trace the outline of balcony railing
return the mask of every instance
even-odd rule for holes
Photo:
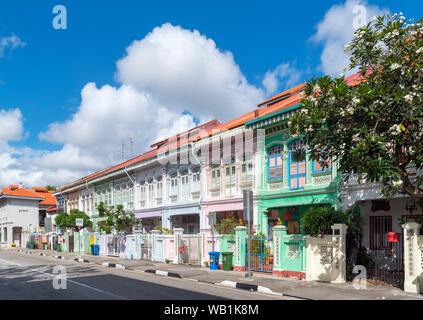
[[[191,193],[198,193],[202,190],[201,189],[200,183],[194,183],[192,184]]]
[[[241,187],[250,186],[252,185],[253,179],[253,175],[251,174],[242,174],[241,176],[240,185]]]
[[[219,191],[220,189],[220,181],[218,180],[212,180],[210,186],[210,191]]]
[[[178,188],[176,187],[171,187],[170,190],[170,197],[177,197],[178,195]]]

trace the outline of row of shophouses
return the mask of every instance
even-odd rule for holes
[[[154,144],[151,150],[135,158],[95,173],[63,186],[54,194],[57,199],[57,213],[77,208],[92,217],[95,231],[104,218],[99,217],[96,208],[101,201],[107,206],[121,205],[140,219],[143,232],[149,232],[159,225],[166,229],[183,228],[185,235],[211,231],[208,218],[210,213],[216,213],[216,223],[232,214],[238,219],[243,219],[243,189],[253,190],[254,204],[253,224],[256,231],[272,237],[272,228],[280,218],[290,234],[302,234],[301,218],[312,205],[330,205],[343,210],[353,207],[360,211],[362,224],[362,245],[371,250],[383,250],[389,247],[387,232],[402,232],[398,219],[404,218],[417,221],[421,215],[416,204],[409,197],[399,196],[384,200],[379,184],[359,183],[351,178],[348,183],[343,183],[335,161],[324,168],[318,163],[307,159],[301,162],[295,162],[291,154],[296,150],[304,147],[301,137],[291,137],[288,128],[289,118],[301,109],[300,103],[305,83],[279,94],[259,104],[257,109],[225,123],[214,120]],[[359,75],[353,75],[345,80],[351,85],[359,83]]]
[[[149,232],[159,225],[166,229],[183,228],[185,235],[211,231],[208,218],[209,213],[216,213],[216,223],[231,215],[248,223],[243,217],[243,189],[253,190],[254,211],[252,224],[257,231],[271,236],[273,226],[281,219],[291,233],[301,234],[301,217],[311,205],[326,204],[341,208],[340,175],[337,174],[336,163],[331,163],[329,168],[322,168],[320,164],[307,159],[302,162],[295,162],[291,156],[296,149],[304,148],[302,139],[290,136],[288,130],[288,119],[300,110],[301,93],[305,86],[300,85],[260,104],[256,110],[225,123],[215,120],[151,145],[152,150],[135,158],[78,180],[62,187],[55,194],[59,212],[78,208],[92,217],[95,230],[104,218],[99,217],[96,208],[101,201],[107,206],[122,205],[124,209],[133,212],[141,221],[142,231]]]
[[[375,259],[380,270],[397,270],[404,279],[404,233],[398,219],[405,218],[411,225],[421,217],[421,213],[411,198],[399,195],[391,199],[382,198],[380,184],[359,183],[351,178],[348,183],[342,182],[342,174],[338,172],[336,161],[329,161],[327,168],[307,158],[303,161],[295,161],[292,156],[295,150],[305,147],[302,138],[290,136],[288,128],[290,118],[301,109],[302,93],[306,84],[302,84],[272,97],[258,105],[256,109],[223,124],[216,119],[153,144],[148,152],[129,160],[79,179],[61,187],[55,192],[57,209],[46,214],[51,233],[56,233],[54,218],[58,213],[78,209],[92,217],[94,232],[98,232],[104,217],[100,217],[96,208],[101,201],[106,206],[122,205],[125,210],[133,213],[141,222],[139,234],[157,234],[157,226],[168,229],[189,239],[199,235],[210,238],[209,214],[215,214],[217,223],[232,214],[245,225],[250,222],[256,232],[262,232],[267,239],[272,240],[279,219],[286,229],[283,234],[286,251],[283,258],[274,257],[278,262],[293,263],[285,257],[303,260],[291,269],[301,273],[312,260],[312,240],[306,241],[302,231],[301,218],[310,207],[318,205],[329,205],[342,210],[353,208],[361,215],[361,245]],[[245,189],[253,191],[253,220],[249,221],[243,217],[243,193]],[[335,246],[330,242],[320,246],[320,263],[335,263]],[[245,266],[245,250],[238,241],[231,250],[235,255],[234,260]],[[395,247],[388,240],[389,232],[396,232],[400,237],[400,244]],[[360,80],[358,74],[345,79],[349,85],[356,85]],[[423,255],[414,258],[420,262],[419,268],[423,268]],[[107,252],[111,247],[104,244],[99,253]],[[211,248],[202,250],[202,261]],[[220,250],[229,249],[229,245],[221,244]],[[259,271],[265,271],[261,261]],[[180,254],[174,249],[172,256]],[[261,259],[267,254],[260,252]],[[192,244],[188,241],[188,246],[201,246]],[[392,258],[388,264],[387,256]],[[162,253],[160,260],[165,259]],[[242,228],[236,232],[244,232]]]

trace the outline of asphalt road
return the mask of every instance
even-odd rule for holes
[[[100,300],[223,300],[227,299],[240,300],[284,299],[280,297],[256,292],[251,292],[181,279],[160,276],[136,271],[113,269],[92,264],[76,262],[69,260],[59,260],[52,257],[46,257],[4,250],[0,250],[0,300],[7,300]],[[64,283],[62,278],[66,278],[66,289],[61,289]],[[57,266],[65,267],[59,270]],[[66,270],[66,276],[62,271]]]

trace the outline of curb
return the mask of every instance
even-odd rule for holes
[[[102,265],[106,267],[115,268],[126,269],[126,267],[125,266],[121,264],[118,264],[105,262],[100,265]]]
[[[231,287],[233,288],[251,291],[255,291],[263,293],[271,294],[280,296],[284,296],[284,294],[280,293],[274,292],[270,289],[269,288],[257,285],[250,284],[225,280],[219,283],[215,283],[215,285]]]
[[[171,277],[180,278],[182,279],[183,278],[180,274],[176,273],[169,272],[165,271],[149,269],[144,271],[145,272],[152,273],[158,275]]]
[[[80,258],[77,258],[73,259],[74,261],[81,262],[89,263],[89,261],[85,259]]]

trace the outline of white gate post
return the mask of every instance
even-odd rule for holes
[[[160,230],[153,230],[151,231],[152,235],[152,261],[156,261],[156,236],[160,234]]]
[[[348,228],[346,224],[335,224],[331,227],[333,231],[332,239],[333,249],[332,271],[331,282],[334,283],[346,283],[346,233]]]
[[[173,228],[174,236],[174,250],[175,250],[174,254],[175,258],[173,262],[174,264],[178,264],[181,262],[182,264],[182,260],[181,255],[179,251],[179,246],[181,245],[182,241],[182,239],[181,239],[184,229],[182,228]]]
[[[206,252],[207,245],[207,241],[208,233],[205,233],[202,228],[200,231],[199,237],[200,245],[200,266],[203,266],[205,261],[208,261],[208,255]]]
[[[419,230],[421,225],[416,222],[408,222],[402,225],[404,237],[404,249],[403,253],[404,263],[404,291],[411,293],[420,293],[421,288],[419,281],[419,277],[422,271],[422,265],[423,263],[421,255],[422,254],[419,250],[418,242],[418,238]]]
[[[133,248],[134,255],[134,259],[141,259],[142,253],[141,246],[142,242],[141,237],[142,231],[140,230],[135,230],[134,233],[134,247],[136,248]]]

